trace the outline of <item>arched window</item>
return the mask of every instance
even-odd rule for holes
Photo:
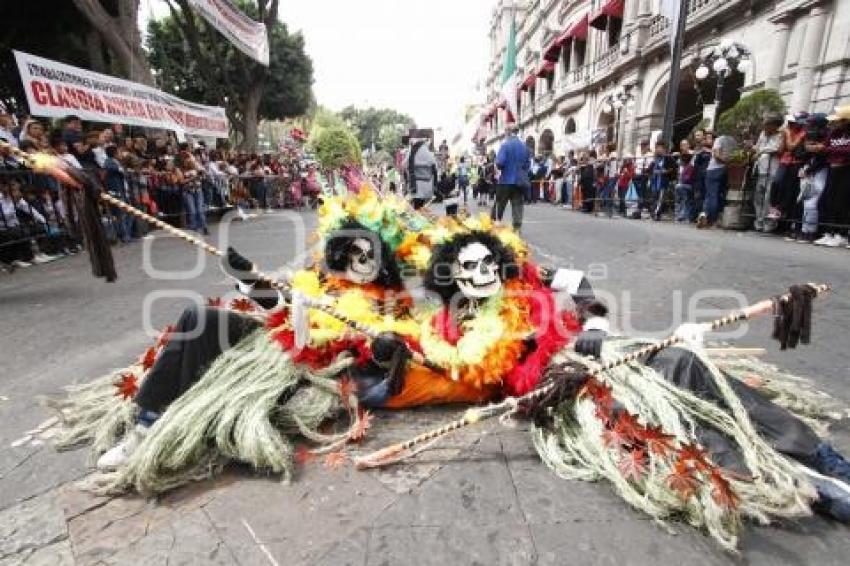
[[[539,147],[540,153],[544,155],[548,155],[552,153],[554,144],[554,135],[551,129],[545,129],[541,135]]]
[[[568,134],[572,134],[576,132],[576,124],[575,120],[571,117],[567,119],[565,127],[565,133]]]

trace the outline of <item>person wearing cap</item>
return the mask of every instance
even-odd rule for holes
[[[819,210],[821,224],[825,229],[825,235],[814,243],[829,247],[848,246],[848,230],[850,226],[850,104],[836,109],[828,118],[830,126],[826,148],[826,161],[830,167],[825,190],[820,199]]]
[[[779,165],[779,151],[782,140],[782,134],[779,130],[784,121],[781,114],[773,112],[764,114],[762,130],[754,147],[756,160],[755,169],[755,183],[753,201],[755,216],[754,228],[758,231],[769,232],[775,229],[775,222],[767,218],[770,205],[770,188],[771,180],[775,175]]]
[[[796,223],[801,215],[797,205],[797,198],[799,194],[800,184],[799,172],[805,159],[805,124],[808,117],[808,112],[799,112],[788,118],[786,128],[782,129],[782,140],[779,152],[779,166],[771,183],[770,196],[771,207],[767,216],[771,221],[786,220],[789,232],[789,240],[797,240]]]

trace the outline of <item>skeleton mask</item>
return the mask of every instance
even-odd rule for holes
[[[379,274],[379,268],[375,256],[375,252],[371,240],[366,238],[355,238],[350,245],[348,255],[349,259],[345,274],[347,279],[358,284],[365,284],[370,283],[376,280]]]
[[[472,242],[464,247],[459,251],[457,260],[453,268],[453,276],[460,290],[466,298],[477,299],[489,298],[501,289],[501,281],[498,271],[498,266],[492,252],[480,242]]]

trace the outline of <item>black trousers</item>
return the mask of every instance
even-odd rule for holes
[[[494,209],[494,218],[500,221],[502,220],[508,201],[511,205],[512,219],[513,228],[518,231],[521,227],[523,218],[524,194],[523,188],[517,185],[500,185],[496,185],[496,201]]]
[[[850,165],[831,167],[825,191],[821,196],[818,204],[819,208],[819,221],[823,226],[822,231],[829,233],[847,233],[850,225]]]
[[[176,324],[172,339],[165,346],[143,382],[134,400],[142,410],[161,413],[174,401],[194,385],[217,357],[223,352],[236,344],[260,326],[259,322],[249,317],[227,310],[195,305],[184,310]]]
[[[815,453],[821,441],[810,427],[787,410],[773,403],[756,390],[731,377],[729,383],[737,395],[759,434],[777,451],[795,459],[805,462]],[[690,391],[703,399],[714,402],[724,407],[723,398],[708,369],[694,353],[680,348],[669,348],[661,351],[649,359],[646,364],[657,371],[667,380],[682,388]],[[742,458],[728,437],[721,432],[711,429],[702,429],[699,433],[700,442],[708,449],[716,465],[743,473],[747,471]]]

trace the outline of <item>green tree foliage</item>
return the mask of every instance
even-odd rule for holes
[[[776,112],[784,115],[786,111],[786,106],[781,96],[777,91],[770,89],[759,89],[742,98],[731,108],[723,113],[718,120],[718,133],[739,138],[747,136],[756,138],[761,130],[765,113]]]
[[[356,137],[348,127],[339,123],[327,123],[314,128],[310,136],[309,147],[325,170],[334,170],[346,165],[361,165],[361,151]]]
[[[359,109],[349,105],[339,113],[343,120],[350,125],[355,132],[361,147],[371,148],[373,143],[376,149],[392,153],[401,146],[401,134],[408,129],[415,127],[415,122],[411,117],[391,109],[382,108],[378,109],[371,107],[367,109]]]
[[[168,0],[171,11],[170,17],[150,22],[148,42],[151,63],[161,88],[181,97],[201,103],[219,105],[225,108],[238,144],[244,149],[256,149],[258,124],[261,119],[283,119],[303,115],[313,104],[312,86],[313,78],[312,62],[305,52],[304,39],[300,33],[290,34],[285,24],[277,19],[278,4],[276,0],[239,0],[234,3],[254,20],[265,22],[269,33],[270,65],[265,67],[241,52],[191,10],[187,0]]]

